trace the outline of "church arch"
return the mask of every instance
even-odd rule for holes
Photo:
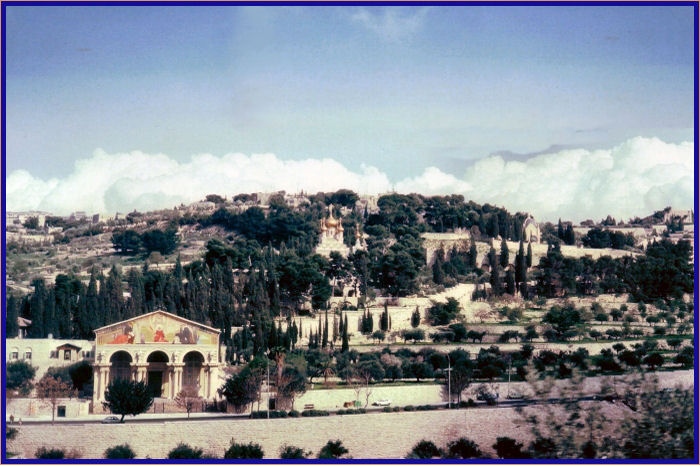
[[[113,353],[110,358],[110,381],[118,379],[123,379],[127,380],[131,378],[131,370],[132,356],[126,351],[120,350]]]

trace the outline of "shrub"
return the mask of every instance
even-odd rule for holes
[[[276,418],[286,418],[288,415],[286,411],[270,410],[269,413],[269,419]],[[251,413],[250,417],[253,419],[268,419],[268,411],[255,411]]]
[[[61,449],[46,449],[45,447],[41,447],[36,451],[35,456],[38,459],[65,459],[65,451]]]
[[[476,458],[482,456],[482,453],[476,443],[466,438],[462,437],[455,441],[449,442],[447,445],[447,451],[444,457],[447,458],[454,458],[463,459]]]
[[[350,458],[348,457],[341,457],[349,452],[342,444],[341,440],[331,441],[329,440],[327,443],[319,452],[318,459],[331,459]]]
[[[173,449],[168,453],[167,459],[198,459],[202,458],[203,450],[197,448],[193,448],[183,443],[181,443]]]
[[[393,407],[384,407],[382,410],[382,411],[387,413],[395,411],[391,408]]]
[[[229,448],[224,455],[224,459],[262,459],[264,455],[263,451],[260,445],[251,442],[247,444],[238,444],[232,441]]]
[[[135,458],[135,453],[128,444],[122,444],[105,450],[104,457],[107,459],[131,459]]]
[[[416,444],[411,451],[406,457],[408,459],[431,459],[435,457],[440,457],[442,454],[442,452],[432,441],[422,440]]]
[[[289,418],[290,417],[296,418],[300,416],[300,412],[295,410],[291,410],[288,414]]]
[[[411,405],[408,405],[403,407],[404,411],[414,411],[415,409],[415,407]]]
[[[310,457],[312,453],[301,448],[285,444],[281,447],[280,452],[280,459],[290,460],[293,459],[306,459]]]
[[[302,418],[303,417],[308,417],[325,416],[329,416],[329,412],[328,411],[320,410],[306,410],[301,413]]]

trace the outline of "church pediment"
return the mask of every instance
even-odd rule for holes
[[[96,344],[100,345],[105,344],[180,344],[217,345],[220,331],[216,329],[172,314],[164,311],[159,310],[144,315],[96,329]]]

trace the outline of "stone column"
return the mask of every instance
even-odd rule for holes
[[[94,391],[93,394],[93,398],[96,402],[100,402],[104,400],[104,393],[109,383],[109,374],[111,363],[101,363],[93,366],[94,371],[93,380],[94,384],[93,387]]]
[[[183,375],[183,371],[184,363],[173,363],[173,367],[174,376],[173,393],[171,397],[173,400],[182,389]]]

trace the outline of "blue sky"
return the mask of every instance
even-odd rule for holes
[[[110,154],[129,152],[162,153],[182,163],[195,154],[273,153],[282,160],[332,158],[353,172],[368,164],[386,173],[391,183],[420,174],[430,166],[461,177],[474,161],[498,153],[506,160],[525,160],[544,150],[609,148],[635,137],[658,138],[670,144],[693,140],[693,7],[643,6],[625,7],[424,7],[39,7],[9,6],[7,10],[7,173],[22,169],[43,180],[70,176],[76,160],[91,158],[98,148]]]

